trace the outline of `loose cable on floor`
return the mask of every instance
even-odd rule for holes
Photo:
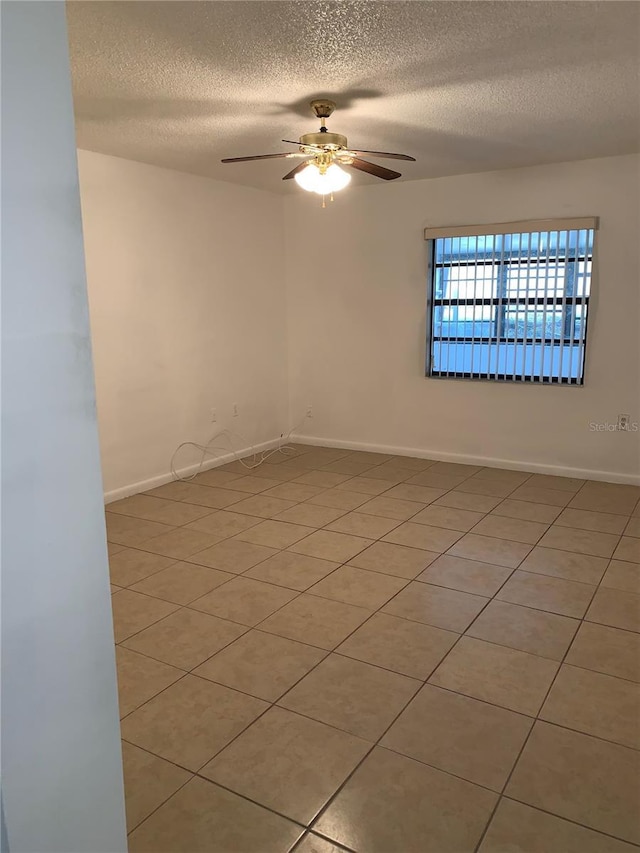
[[[282,434],[277,447],[257,453],[254,444],[249,445],[250,453],[246,452],[248,442],[239,432],[226,429],[220,431],[211,437],[205,445],[190,441],[183,442],[177,447],[172,456],[170,464],[170,470],[174,481],[190,482],[201,472],[207,456],[214,455],[218,451],[226,454],[230,452],[239,463],[248,470],[252,470],[258,467],[275,454],[280,453],[286,454],[294,452],[294,448],[287,444],[291,434],[300,429],[304,423],[304,420],[297,425],[291,428],[286,435]],[[175,460],[180,451],[186,447],[193,447],[201,452],[200,460],[195,471],[187,476],[180,475],[176,469]],[[239,451],[234,448],[232,437],[237,436],[244,444],[243,450]],[[253,464],[245,462],[244,457],[240,455],[241,451],[247,457],[252,457],[257,460]],[[225,440],[229,443],[225,447],[213,444],[221,439]]]

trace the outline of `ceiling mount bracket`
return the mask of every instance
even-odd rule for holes
[[[329,118],[336,107],[336,103],[328,99],[315,99],[310,102],[310,106],[317,118],[322,119]]]

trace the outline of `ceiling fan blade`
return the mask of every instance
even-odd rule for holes
[[[373,151],[367,150],[360,150],[350,149],[354,154],[359,155],[363,154],[368,155],[373,155],[377,157],[396,159],[415,162],[416,158],[407,155],[388,152]]]
[[[301,152],[289,152],[285,153],[282,153],[248,156],[233,158],[226,158],[221,160],[222,163],[228,163],[241,162],[270,159],[283,158],[292,158],[304,156]]]
[[[384,167],[369,162],[358,158],[356,158],[348,165],[351,167],[368,173],[385,180],[392,180],[401,177],[401,173],[393,171]]]
[[[282,180],[288,180],[293,178],[307,166],[309,161],[305,159],[305,161],[299,164],[292,170],[284,176],[283,176]]]

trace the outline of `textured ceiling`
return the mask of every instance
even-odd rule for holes
[[[307,101],[326,94],[339,103],[328,129],[347,135],[351,146],[412,154],[418,162],[400,164],[404,179],[416,179],[640,151],[640,5],[636,2],[487,2],[475,0],[468,2],[327,2],[311,0],[248,2],[181,2],[69,0],[67,5],[79,147],[273,191],[291,189],[279,179],[292,167],[289,160],[223,165],[220,158],[293,150],[279,141],[318,129]],[[356,174],[356,183],[377,183],[371,176]],[[397,161],[378,161],[396,168]]]

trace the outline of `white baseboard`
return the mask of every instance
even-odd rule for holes
[[[277,447],[282,440],[280,437],[253,446],[238,450],[235,454],[229,453],[206,460],[202,466],[195,464],[180,469],[176,472],[181,476],[188,476],[197,472],[211,469],[230,462],[239,457],[246,457],[254,453],[259,453]],[[158,487],[172,481],[175,477],[170,473],[164,473],[159,475],[112,490],[104,493],[104,500],[106,504]]]
[[[290,440],[300,444],[331,447],[429,459],[441,461],[501,468],[536,473],[633,485],[640,485],[640,475],[595,470],[517,460],[449,453],[434,450],[330,439],[312,436],[291,434]]]

